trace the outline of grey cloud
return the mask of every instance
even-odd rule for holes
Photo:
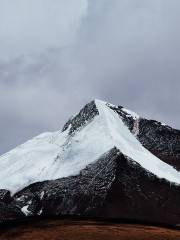
[[[15,1],[7,0],[0,0],[0,43],[1,57],[7,55],[10,57],[20,54],[35,53],[48,48],[53,47],[68,46],[74,38],[82,18],[86,15],[87,7],[87,0],[52,0],[13,0]]]
[[[33,136],[42,132],[60,129],[66,120],[87,102],[94,98],[100,98],[113,103],[123,105],[139,113],[144,116],[166,122],[175,127],[180,128],[180,119],[179,112],[180,98],[179,91],[180,85],[179,81],[180,75],[179,67],[180,59],[180,51],[179,44],[180,32],[178,24],[180,20],[178,11],[180,4],[179,0],[151,0],[115,0],[111,1],[105,0],[90,0],[87,8],[87,1],[79,1],[74,9],[74,2],[65,0],[69,10],[74,15],[69,18],[68,14],[63,18],[63,13],[59,14],[63,22],[70,24],[64,28],[60,25],[57,30],[62,41],[52,34],[50,38],[42,31],[38,32],[46,39],[37,40],[36,36],[37,30],[31,27],[31,34],[33,38],[33,50],[29,48],[30,40],[21,48],[20,44],[16,44],[15,53],[6,61],[2,59],[0,63],[0,113],[1,123],[0,152],[3,152]],[[20,43],[26,39],[21,35],[14,40]],[[52,20],[54,33],[58,26]],[[5,35],[0,29],[0,42]],[[64,1],[58,1],[65,10]],[[0,50],[4,53],[9,51],[5,48]],[[8,34],[7,42],[11,40]],[[41,44],[41,51],[37,50]],[[0,6],[4,1],[0,0]],[[76,19],[73,25],[72,19]],[[36,11],[39,11],[38,4]],[[70,33],[73,28],[73,35]],[[7,1],[9,7],[11,3]],[[25,23],[22,29],[26,27]]]
[[[113,4],[108,4],[106,9],[99,8],[96,14],[97,19],[92,21],[90,14],[87,22],[90,26],[90,32],[86,33],[86,50],[82,49],[83,61],[86,59],[87,75],[93,82],[101,97],[116,103],[123,104],[151,118],[157,118],[160,120],[166,121],[176,127],[179,127],[179,118],[178,114],[180,98],[179,95],[179,64],[180,60],[179,43],[180,32],[178,27],[179,17],[176,10],[180,4],[178,1],[143,1],[113,1]],[[90,7],[94,8],[93,3]]]

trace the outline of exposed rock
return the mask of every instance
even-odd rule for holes
[[[98,113],[98,111],[96,105],[94,101],[93,101],[84,106],[86,107],[84,107],[75,117],[69,119],[67,123],[64,126],[62,130],[63,131],[65,131],[70,125],[70,128],[69,133],[71,134],[75,131],[77,130],[84,125],[89,121],[95,117]]]
[[[177,130],[165,125],[163,125],[159,122],[152,120],[141,119],[139,125],[139,133],[138,138],[139,140],[143,145],[145,147],[158,157],[167,163],[173,166],[177,169],[180,170],[180,130]]]
[[[0,202],[0,222],[14,220],[19,219],[23,217],[24,217],[24,215],[15,203],[9,204],[5,204],[7,203]]]
[[[6,204],[11,203],[9,202],[13,201],[13,198],[11,196],[10,191],[3,189],[1,189],[0,192],[0,202],[2,202]]]

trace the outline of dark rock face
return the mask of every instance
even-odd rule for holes
[[[115,148],[103,156],[96,162],[87,167],[77,176],[65,178],[53,181],[47,181],[31,185],[15,195],[13,202],[9,205],[8,212],[12,209],[20,209],[26,205],[30,216],[43,215],[57,215],[61,216],[65,215],[82,216],[86,216],[96,218],[120,218],[144,220],[154,222],[159,222],[175,224],[180,223],[180,210],[179,206],[180,198],[180,186],[172,185],[164,179],[160,179],[148,172],[135,162],[125,156]]]
[[[107,103],[107,106],[111,108],[111,109],[117,113],[118,113],[118,114],[124,123],[129,129],[131,131],[133,131],[134,126],[135,122],[136,121],[132,118],[134,117],[132,117],[124,111],[123,112],[123,108],[122,106],[118,106],[108,105]]]
[[[104,215],[107,217],[119,218],[118,217],[124,218],[144,220],[155,222],[159,222],[175,224],[180,221],[180,210],[179,206],[180,196],[180,186],[172,185],[168,182],[166,180],[157,178],[154,174],[149,173],[138,164],[133,162],[125,157],[121,157],[120,161],[118,160],[116,176],[115,180],[112,185],[110,190],[104,203]]]
[[[14,204],[7,204],[0,202],[0,222],[12,220],[19,219],[23,217],[24,217],[24,215],[18,207]]]
[[[145,147],[162,160],[169,164],[173,166],[177,169],[180,170],[180,130],[177,130],[172,128],[168,126],[165,126],[160,123],[156,121],[151,120],[141,119],[139,123],[139,133],[138,138],[144,147]]]
[[[70,125],[70,128],[69,133],[71,134],[77,130],[91,120],[97,115],[99,114],[95,103],[94,100],[86,105],[85,106],[76,116],[68,120],[68,121],[64,126],[62,130],[63,131],[67,130]]]
[[[11,220],[23,217],[23,214],[19,208],[14,203],[14,198],[12,197],[11,196],[9,191],[7,190],[0,190],[0,222],[6,220]]]
[[[8,204],[9,203],[13,200],[13,199],[10,194],[10,191],[2,189],[1,191],[0,189],[0,202]]]

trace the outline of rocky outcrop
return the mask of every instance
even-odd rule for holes
[[[96,162],[87,167],[77,176],[65,178],[53,181],[48,181],[33,184],[15,195],[12,203],[8,205],[8,213],[5,217],[8,219],[15,216],[19,217],[19,208],[22,215],[24,211],[24,216],[35,216],[39,215],[44,216],[51,215],[68,216],[66,215],[99,218],[117,218],[142,220],[146,221],[176,224],[180,222],[180,210],[179,206],[180,198],[180,187],[172,184],[163,179],[158,178],[144,169],[138,164],[125,156],[115,148],[108,153],[104,155]]]
[[[0,202],[2,202],[6,204],[10,203],[11,201],[12,203],[13,198],[11,196],[10,191],[3,189],[1,189],[0,192]]]
[[[24,217],[24,215],[22,211],[17,207],[19,206],[16,206],[15,202],[10,204],[5,204],[7,203],[0,202],[0,222],[2,222],[7,221],[20,219]]]
[[[135,118],[123,110],[124,108],[121,106],[117,106],[109,105],[110,108],[116,112],[117,112],[120,117],[129,129],[137,138],[142,144],[142,145],[159,158],[170,165],[171,165],[178,170],[180,170],[180,131],[162,123],[154,120],[150,120],[139,117],[140,118]]]
[[[10,195],[10,191],[6,190],[0,190],[0,222],[10,220],[19,219],[17,218],[21,218],[25,215],[21,212],[21,209],[17,207],[15,201],[14,203],[14,198]]]
[[[141,143],[145,147],[162,160],[169,164],[173,166],[177,169],[180,170],[180,130],[177,130],[165,125],[163,125],[159,122],[152,120],[141,119],[139,125],[139,133],[138,138]]]
[[[67,130],[70,126],[69,133],[71,134],[77,130],[91,120],[97,115],[99,114],[96,106],[95,101],[92,101],[84,106],[80,112],[75,116],[69,119],[65,125],[64,126],[62,130],[63,131]]]

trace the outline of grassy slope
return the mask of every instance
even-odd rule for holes
[[[148,226],[135,224],[105,223],[86,221],[81,221],[61,220],[56,219],[52,220],[42,220],[38,222],[12,226],[8,227],[2,227],[0,230],[0,240],[11,240],[9,239],[18,240],[37,240],[35,239],[42,240],[91,240],[126,240],[180,240],[180,230],[166,228],[160,227]]]

